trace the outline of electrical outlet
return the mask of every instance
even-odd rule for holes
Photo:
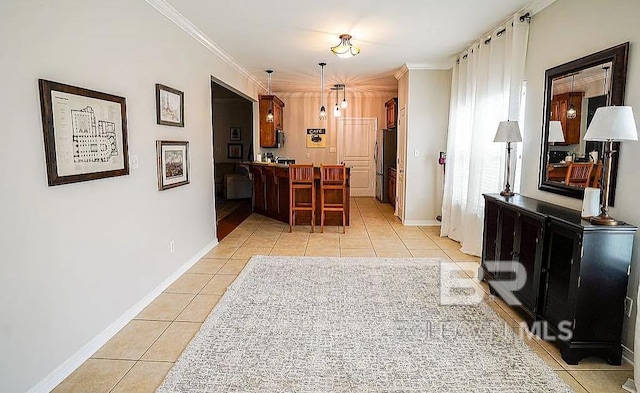
[[[633,304],[633,299],[629,297],[626,297],[625,299],[624,306],[625,314],[627,317],[631,317]]]
[[[414,155],[415,157],[419,157],[420,154],[418,149],[415,149],[414,151]]]
[[[310,158],[310,153],[307,153],[305,154],[306,158]]]
[[[169,250],[170,254],[174,253],[175,249],[175,243],[173,240],[169,242]]]

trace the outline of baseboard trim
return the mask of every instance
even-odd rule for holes
[[[27,392],[29,393],[48,393],[58,385],[89,358],[147,306],[160,294],[219,243],[215,240],[208,244],[148,294],[120,317],[64,362],[36,385]]]
[[[634,365],[634,352],[628,348],[626,346],[622,345],[623,351],[622,356],[625,361],[632,365]]]
[[[409,226],[440,226],[441,224],[439,221],[435,220],[405,220],[402,225]]]

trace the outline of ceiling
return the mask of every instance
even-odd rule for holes
[[[406,63],[413,63],[428,68],[449,68],[453,57],[483,35],[532,2],[532,0],[415,0],[411,1],[367,0],[327,0],[320,2],[293,0],[252,1],[242,0],[221,1],[200,0],[165,0],[174,8],[266,86],[266,69],[272,69],[272,91],[277,92],[306,92],[319,90],[320,76],[319,62],[325,62],[326,86],[344,82],[349,90],[373,92],[398,90],[394,74]],[[344,33],[352,34],[352,44],[361,48],[361,53],[353,59],[339,59],[328,50],[339,42],[338,36]]]

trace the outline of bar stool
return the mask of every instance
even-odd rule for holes
[[[346,199],[347,195],[346,188],[346,168],[344,164],[340,165],[326,165],[320,164],[320,183],[321,215],[321,232],[323,232],[325,220],[325,212],[328,211],[342,212],[343,233],[346,233],[346,209],[347,203]],[[341,203],[335,202],[330,203],[325,201],[325,192],[328,190],[337,190],[341,191],[342,201]],[[330,198],[335,201],[338,198]]]
[[[316,195],[314,177],[314,169],[313,164],[289,164],[289,186],[290,190],[289,201],[289,232],[292,232],[292,228],[295,223],[295,216],[297,211],[310,211],[311,215],[311,232],[314,232],[315,224],[315,201]],[[296,202],[296,190],[309,190],[310,194],[310,201]]]

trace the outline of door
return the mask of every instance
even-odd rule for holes
[[[375,194],[375,172],[374,153],[377,123],[377,118],[345,118],[340,121],[338,139],[338,161],[351,168],[350,177],[350,190],[351,196],[362,196],[373,197]]]
[[[536,314],[538,305],[539,279],[542,260],[542,256],[544,217],[531,216],[526,214],[518,213],[518,219],[516,223],[516,237],[514,247],[513,259],[521,264],[526,274],[526,278],[523,282],[523,287],[514,293],[516,296],[529,311]],[[521,276],[516,279],[522,280]]]
[[[405,169],[406,147],[406,136],[407,132],[406,121],[406,108],[404,107],[398,111],[398,126],[397,161],[396,194],[396,201],[395,205],[396,209],[395,215],[399,217],[402,222],[404,222],[405,213],[404,209],[405,201],[404,194],[405,196]]]

